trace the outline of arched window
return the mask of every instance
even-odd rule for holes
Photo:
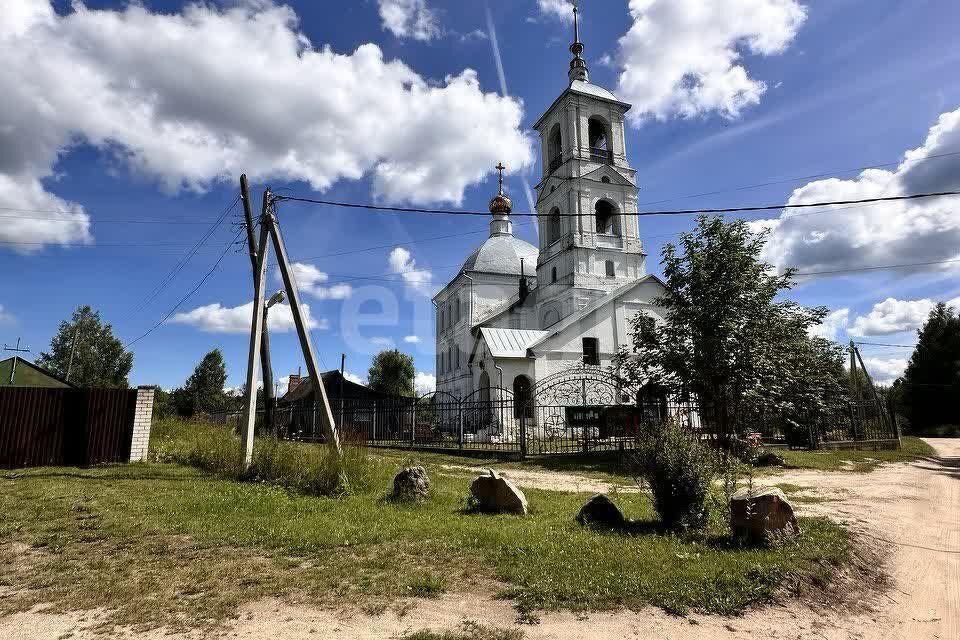
[[[607,200],[599,200],[595,206],[595,216],[596,232],[601,234],[620,235],[615,206]]]
[[[543,326],[540,328],[546,328],[555,324],[560,321],[560,317],[559,312],[555,309],[549,309],[544,313],[543,320]]]
[[[548,231],[547,236],[549,245],[561,238],[561,216],[558,208],[554,207],[550,212],[548,218]]]
[[[609,176],[605,176],[601,177],[601,182],[609,184],[611,182]]]
[[[613,260],[605,260],[605,273],[607,277],[615,277],[615,268]]]
[[[555,265],[551,270],[551,282],[556,284],[557,280],[557,269]]]
[[[604,121],[597,117],[591,117],[588,121],[588,136],[590,151],[590,160],[596,162],[610,163],[612,160],[612,156],[609,143],[608,129]]]
[[[552,129],[548,137],[548,159],[549,165],[547,174],[549,174],[556,170],[562,163],[562,138],[560,124],[555,124]]]
[[[529,419],[533,417],[533,409],[531,401],[531,384],[529,378],[524,375],[518,375],[513,382],[514,406],[514,412],[515,418],[519,418],[524,417]]]
[[[491,398],[490,385],[490,379],[487,371],[482,371],[480,378],[480,400],[484,402],[489,402]]]

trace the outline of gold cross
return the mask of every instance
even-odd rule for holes
[[[499,173],[499,190],[502,195],[503,192],[503,172],[506,167],[500,161],[496,167]]]

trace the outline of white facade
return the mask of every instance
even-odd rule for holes
[[[647,273],[638,223],[636,174],[628,162],[624,131],[624,116],[630,107],[606,90],[589,82],[580,42],[574,42],[569,85],[534,126],[541,139],[543,176],[537,187],[539,248],[513,236],[509,216],[511,201],[501,193],[491,201],[491,236],[466,260],[458,275],[433,298],[436,306],[437,390],[463,398],[473,393],[486,394],[485,387],[530,388],[549,375],[585,363],[609,366],[620,348],[629,344],[630,319],[639,312],[660,321],[663,313],[652,303],[664,290],[662,282]]]

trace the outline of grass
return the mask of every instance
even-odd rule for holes
[[[513,629],[509,630],[491,627],[473,622],[469,621],[463,623],[458,631],[435,632],[428,630],[424,630],[402,636],[401,640],[521,640],[526,636],[522,631]]]
[[[871,472],[881,464],[887,462],[907,462],[931,456],[935,453],[932,447],[918,438],[906,436],[901,439],[903,448],[896,450],[833,450],[801,451],[779,450],[785,461],[784,469],[804,469],[824,471],[838,471]]]
[[[679,536],[660,532],[649,499],[639,493],[615,496],[627,515],[640,523],[633,535],[581,528],[573,518],[588,495],[525,489],[532,511],[528,517],[470,514],[465,508],[470,478],[433,475],[433,498],[424,504],[397,503],[386,498],[397,462],[363,463],[367,484],[331,498],[300,494],[297,483],[238,482],[227,475],[174,464],[115,465],[90,468],[40,468],[0,474],[0,615],[51,602],[56,610],[108,609],[108,624],[137,624],[137,628],[215,628],[237,613],[244,603],[271,596],[323,606],[356,606],[374,612],[416,597],[436,597],[444,592],[493,591],[514,601],[523,618],[534,619],[538,609],[600,610],[655,605],[673,612],[695,611],[734,614],[776,595],[782,586],[800,581],[826,584],[836,567],[846,562],[851,549],[845,529],[822,519],[802,519],[804,535],[797,541],[766,549],[731,548],[719,519],[707,534]],[[468,630],[452,638],[509,638]],[[156,437],[168,445],[183,438],[161,430]]]

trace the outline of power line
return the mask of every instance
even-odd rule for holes
[[[159,224],[182,225],[205,225],[210,223],[208,221],[166,219],[127,219],[105,218],[90,218],[90,222],[94,224],[110,223],[125,224]],[[47,222],[74,223],[79,222],[75,219],[65,218],[56,218],[40,216],[27,216],[0,214],[0,219],[18,219],[35,220]]]
[[[915,267],[920,266],[926,266],[955,263],[960,262],[960,259],[951,259],[949,260],[934,261],[926,262],[885,265],[871,266],[865,267],[809,272],[794,272],[794,276],[813,276],[878,270]]]
[[[960,191],[945,191],[894,196],[889,196],[872,198],[805,203],[718,208],[704,208],[680,210],[658,210],[642,211],[625,214],[641,216],[699,215],[713,213],[725,213],[748,212],[821,207],[900,201],[937,197],[960,195]],[[339,207],[380,211],[468,216],[490,216],[489,211],[431,209],[424,208],[399,207],[314,199],[290,196],[276,196],[276,202],[288,201]],[[551,214],[531,213],[510,213],[516,217],[546,217],[550,215],[558,215],[564,217],[580,217],[585,214],[573,213],[555,213]]]
[[[858,345],[870,346],[887,347],[891,347],[913,349],[915,348],[915,345],[910,345],[890,344],[886,343],[864,342],[854,342]]]
[[[244,230],[240,230],[231,241],[227,243],[222,253],[214,264],[193,289],[181,298],[167,313],[163,318],[144,333],[124,346],[129,348],[150,334],[162,325],[178,310],[180,306],[203,286],[208,279],[220,265],[223,259],[240,237]]]
[[[210,227],[193,246],[171,269],[135,307],[126,317],[128,318],[145,308],[171,284],[173,280],[185,267],[188,262],[196,255],[199,250],[212,236],[223,221],[234,209],[241,200],[239,192],[234,199],[220,214]]]

